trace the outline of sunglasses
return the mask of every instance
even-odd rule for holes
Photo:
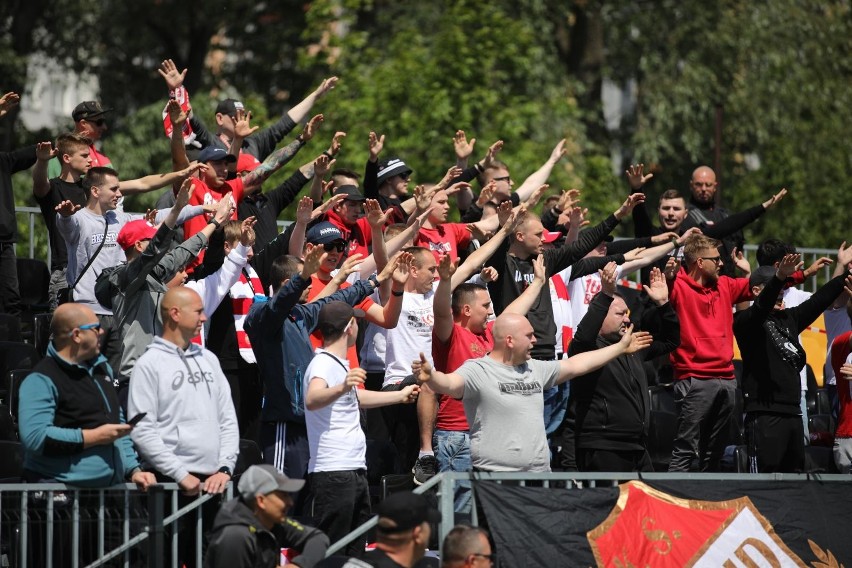
[[[106,120],[102,118],[101,119],[93,120],[85,119],[89,122],[96,125],[96,126],[101,127],[105,125],[106,124]]]
[[[504,176],[500,177],[497,177],[493,178],[493,181],[503,181],[509,183],[507,182],[511,181],[511,177],[509,176]]]
[[[332,242],[323,244],[323,247],[326,252],[332,252],[334,249],[338,252],[343,252],[347,247],[347,243],[344,241],[334,241]]]
[[[717,256],[715,257],[699,257],[700,260],[704,260],[711,261],[715,264],[722,264],[722,258],[721,256]]]
[[[89,330],[95,330],[97,333],[101,328],[101,323],[92,323],[90,324],[86,324],[79,326],[76,328],[82,331]],[[72,336],[74,332],[73,330],[67,335]]]

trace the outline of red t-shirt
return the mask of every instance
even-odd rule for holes
[[[433,333],[432,352],[435,369],[442,372],[450,373],[456,370],[467,360],[483,357],[493,349],[494,342],[492,331],[494,322],[488,322],[484,334],[476,334],[454,322],[450,338],[443,344]],[[449,396],[440,395],[436,425],[436,429],[451,431],[468,431],[469,427],[462,402]]]
[[[466,225],[461,223],[446,223],[440,225],[434,229],[421,228],[416,236],[414,240],[414,245],[426,248],[432,251],[438,261],[442,255],[449,254],[454,262],[458,259],[458,250],[467,248],[471,241],[471,234]]]
[[[224,194],[230,192],[234,208],[232,213],[231,220],[237,220],[237,204],[243,199],[244,193],[243,179],[238,177],[232,180],[226,181],[224,185],[216,190],[209,187],[202,179],[192,179],[193,190],[190,196],[189,205],[201,205],[210,204],[220,200]],[[203,229],[215,215],[211,213],[206,213],[187,220],[183,225],[185,241]],[[203,260],[204,250],[203,249],[189,267],[198,266]]]
[[[322,281],[315,273],[311,278],[311,287],[308,297],[308,302],[313,301],[319,293],[323,290],[330,280]],[[347,357],[351,369],[359,367],[358,353],[355,344],[347,349]],[[314,349],[322,347],[322,335],[317,329],[311,335],[311,342]],[[371,298],[367,297],[354,307],[366,311],[376,303]],[[338,288],[341,290],[350,286],[349,282],[345,282]]]
[[[839,403],[838,420],[834,437],[841,438],[852,438],[852,395],[851,391],[852,383],[839,374],[840,368],[845,362],[850,352],[850,339],[852,332],[847,332],[836,337],[830,348],[830,361],[836,377],[836,387]]]

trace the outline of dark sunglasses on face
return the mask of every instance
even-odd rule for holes
[[[88,122],[89,122],[96,125],[96,126],[101,127],[105,125],[106,124],[106,120],[102,118],[101,119],[93,120],[88,120]]]
[[[323,244],[323,247],[326,252],[332,252],[334,249],[338,252],[343,252],[346,248],[347,243],[344,241],[334,241],[332,242]]]

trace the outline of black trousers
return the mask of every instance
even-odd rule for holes
[[[348,471],[318,472],[310,474],[311,500],[312,505],[310,510],[318,528],[327,534],[331,543],[335,543],[357,527],[369,520],[371,513],[369,489],[365,470],[351,470]],[[359,557],[363,555],[365,539],[362,537],[348,544],[345,550],[345,555]]]
[[[263,399],[263,383],[260,378],[257,364],[252,364],[241,362],[236,368],[222,369],[230,386],[232,400],[237,414],[240,437],[260,443],[260,417]]]
[[[793,473],[803,471],[805,450],[803,440],[803,426],[801,415],[787,415],[774,413],[752,412],[745,415],[745,432],[749,461],[750,473],[769,473],[780,472]]]
[[[14,243],[0,243],[0,312],[16,316],[21,314],[21,304],[18,279],[16,257],[14,249]]]
[[[647,450],[613,450],[586,448],[576,448],[577,463],[580,471],[589,472],[654,472],[650,457]]]

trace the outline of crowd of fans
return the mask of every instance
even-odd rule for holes
[[[310,113],[338,82],[332,76],[272,125],[261,130],[251,124],[251,112],[237,99],[218,103],[213,133],[192,110],[183,75],[170,60],[159,68],[170,94],[163,115],[174,171],[124,181],[99,145],[113,111],[92,100],[76,105],[74,131],[0,156],[0,294],[5,312],[20,313],[13,249],[16,233],[10,174],[32,167],[32,190],[50,236],[52,337],[46,356],[20,386],[19,431],[25,450],[24,479],[100,488],[129,479],[142,489],[159,480],[177,482],[187,495],[222,492],[234,473],[241,438],[256,441],[269,468],[253,473],[241,505],[267,520],[287,506],[309,514],[333,542],[365,520],[370,511],[369,477],[410,471],[419,485],[440,471],[653,471],[647,445],[651,416],[649,389],[662,376],[672,376],[678,422],[669,471],[718,471],[735,409],[742,408],[751,472],[803,471],[807,436],[805,354],[798,337],[824,311],[830,338],[830,387],[838,423],[834,450],[837,468],[848,473],[852,459],[851,339],[852,247],[840,246],[833,279],[811,296],[795,288],[832,260],[820,259],[805,270],[793,245],[772,239],[760,244],[756,268],[743,258],[743,230],[785,198],[783,189],[743,212],[730,212],[716,204],[716,174],[705,165],[695,169],[685,194],[671,188],[661,195],[654,224],[642,189],[654,177],[639,164],[628,168],[624,203],[603,220],[588,219],[577,189],[546,196],[550,172],[565,155],[564,141],[519,185],[499,156],[512,150],[497,140],[474,162],[475,143],[459,130],[448,145],[446,175],[439,181],[421,179],[403,158],[383,155],[385,136],[370,133],[368,162],[343,169],[345,132],[336,132],[321,155],[309,158],[275,189],[262,184],[319,134],[324,116]],[[144,216],[123,213],[122,196],[163,189],[157,208]],[[644,285],[638,298],[620,293],[616,283],[637,270]],[[295,221],[280,235],[276,223],[281,211],[298,200]],[[286,480],[308,480],[296,502],[262,495],[302,488]],[[484,534],[467,528],[453,538],[488,544]],[[455,504],[459,512],[469,508],[469,488],[461,483]],[[0,117],[19,101],[11,92],[0,99]],[[734,335],[742,355],[742,373],[734,373]],[[635,235],[616,231],[631,216]],[[462,222],[447,221],[454,203]],[[235,504],[225,514],[246,516]],[[278,147],[302,123],[298,136]]]

